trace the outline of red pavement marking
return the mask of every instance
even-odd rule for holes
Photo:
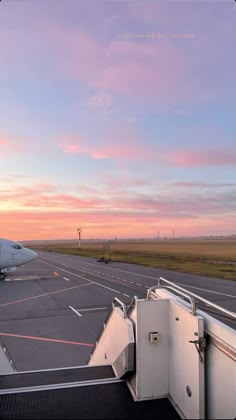
[[[92,285],[94,283],[85,283],[87,284],[79,285],[63,289],[56,291],[46,293],[39,295],[34,296],[25,298],[18,300],[13,301],[1,304],[0,303],[0,307],[7,306],[13,304],[22,302],[33,299],[39,298],[45,296],[47,296],[53,294],[59,293],[81,287]]]
[[[0,336],[6,336],[11,337],[28,339],[44,341],[60,343],[67,344],[77,345],[90,347],[94,347],[94,345],[92,344],[78,342],[63,340],[56,339],[52,339],[40,337],[29,336],[14,334],[4,333],[0,332]]]

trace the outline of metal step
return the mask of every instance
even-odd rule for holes
[[[35,371],[29,372],[14,373],[0,376],[0,394],[4,394],[9,392],[9,390],[36,387],[46,387],[52,385],[64,384],[69,383],[75,383],[89,381],[104,380],[108,379],[115,378],[114,372],[111,366],[107,365],[105,366],[87,366],[75,368],[60,369],[40,371],[34,372]]]
[[[161,399],[136,402],[134,401],[128,388],[124,381],[116,380],[116,382],[103,384],[45,391],[13,394],[4,395],[0,396],[0,417],[2,420],[37,419],[121,419],[127,418],[144,419],[163,419],[161,418],[176,420],[180,418],[168,399]]]

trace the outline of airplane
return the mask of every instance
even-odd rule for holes
[[[26,248],[21,244],[17,242],[6,239],[0,238],[0,280],[4,280],[7,275],[7,271],[13,271],[16,267],[27,263],[33,260],[38,257],[38,254],[32,250]]]

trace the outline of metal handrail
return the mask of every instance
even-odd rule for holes
[[[161,285],[159,281],[157,286],[153,286],[149,289],[148,290],[147,295],[147,299],[151,298],[150,297],[151,292],[156,289],[165,288],[163,287],[176,291],[174,292],[181,294],[179,295],[183,296],[189,300],[191,305],[192,305],[192,314],[195,315],[196,315],[196,303],[195,299],[190,296],[182,291],[175,288],[176,287]],[[168,281],[166,281],[169,283],[172,283]]]
[[[129,314],[135,305],[138,298],[137,296],[134,296],[130,304],[126,309],[127,316]]]
[[[234,319],[236,319],[236,313],[228,310],[198,295],[183,288],[181,286],[175,285],[175,288],[182,290],[186,292],[191,296],[192,296],[198,300],[203,302],[212,307],[226,314]],[[171,283],[169,281],[161,277],[158,280],[167,282]]]
[[[117,298],[115,297],[113,300],[112,305],[113,309],[114,309],[116,305],[115,306],[115,302],[120,303],[118,304],[122,307],[124,315],[124,318],[127,318],[127,311],[125,306],[123,302]]]
[[[110,313],[108,313],[106,318],[103,324],[103,326],[100,331],[97,338],[95,345],[90,353],[88,361],[89,359],[90,361],[95,351],[100,338],[102,335],[105,327],[108,322],[108,321],[112,314],[112,310]],[[112,305],[112,309],[114,309],[116,305],[115,304],[116,302],[121,306],[123,310],[124,318],[127,318],[127,310],[123,302],[117,298],[115,297],[113,300]]]
[[[210,306],[227,315],[235,320],[236,320],[236,313],[228,310],[194,293],[189,291],[190,290],[185,289],[166,279],[162,277],[161,276],[158,280],[158,287],[156,286],[152,286],[154,287],[150,289],[160,288],[161,284],[161,280],[162,281],[172,286],[175,291],[179,290],[184,292],[188,294],[190,296]]]

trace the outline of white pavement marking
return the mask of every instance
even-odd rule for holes
[[[75,312],[78,316],[82,317],[82,315],[71,306],[69,306],[70,309]]]
[[[23,268],[23,271],[31,271],[32,273],[32,270],[37,271],[38,270],[42,271],[46,271],[48,269],[44,268],[26,268],[23,266],[19,267],[18,270],[19,270]]]
[[[65,277],[63,277],[64,280],[69,281],[71,280]]]
[[[51,264],[42,260],[39,259],[38,261],[39,261],[53,267],[55,267],[59,270],[63,271],[70,274],[74,276],[82,279],[85,280],[84,277],[81,276],[76,274],[69,271],[56,266],[54,265],[56,264]],[[99,286],[115,292],[119,294],[120,294],[120,291],[118,291],[114,289],[108,287],[100,284],[94,281],[89,280],[88,284],[95,284]],[[63,265],[65,265],[64,263]]]
[[[123,294],[124,296],[129,297],[130,297],[130,296],[124,293]]]
[[[29,275],[25,276],[17,277],[7,278],[3,281],[11,282],[16,281],[23,281],[36,280],[40,280],[45,278],[45,277],[34,275],[31,276]],[[46,278],[55,277],[53,276],[46,276]]]
[[[178,282],[177,284],[181,286],[188,287],[194,289],[203,291],[218,295],[224,296],[236,299],[236,295],[226,294],[227,293],[218,292],[211,290],[194,286],[190,286],[189,284],[185,284],[181,283]],[[159,276],[154,277],[146,275],[140,273],[136,273],[125,270],[115,268],[111,268],[114,270],[118,272],[124,272],[124,273],[133,275],[143,277],[147,279],[151,279],[157,281],[159,277]],[[89,263],[85,261],[82,261],[82,263],[89,265],[94,265],[93,263]],[[74,263],[75,261],[75,260],[70,258],[66,258],[67,262],[68,260],[72,260]],[[150,286],[144,286],[147,287],[152,287]],[[57,256],[54,255],[54,257],[57,257]],[[61,257],[58,257],[59,258],[61,259]]]
[[[54,264],[51,264],[43,260],[39,259],[38,261],[39,261],[52,267],[54,267],[61,271],[63,271],[77,277],[82,279],[83,281],[85,280],[84,277],[69,271],[59,267]],[[92,281],[88,281],[89,283],[93,283]],[[65,265],[64,263],[63,265]]]
[[[101,307],[99,308],[95,308],[83,309],[79,309],[79,312],[93,311],[97,310],[95,311],[99,310],[103,310],[106,309],[106,310],[109,308],[105,307]]]
[[[203,291],[223,296],[234,298],[236,299],[236,296],[232,295],[219,292],[213,291],[208,289],[200,288],[195,286],[191,286],[186,284],[180,284],[178,285],[188,287],[190,288]]]
[[[188,287],[194,289],[208,292],[214,294],[228,297],[236,299],[236,295],[226,294],[227,293],[218,292],[211,290],[194,286],[190,286],[189,284],[185,284],[181,283],[178,282],[177,284],[181,286]],[[136,275],[142,277],[143,277],[157,281],[159,277],[154,277],[138,273],[136,273],[124,270],[116,269],[114,269],[114,270],[123,272],[129,274]],[[144,286],[150,288],[151,287],[150,285],[148,286]],[[88,264],[90,264],[89,262]]]
[[[92,285],[92,283],[85,283],[87,284],[79,285],[78,285],[64,289],[59,290],[42,294],[40,295],[33,296],[21,299],[20,299],[13,301],[0,304],[0,307],[7,306],[12,305],[10,304],[20,303],[24,301],[26,301],[42,297],[48,296],[54,294],[56,294],[70,290],[83,287]]]

